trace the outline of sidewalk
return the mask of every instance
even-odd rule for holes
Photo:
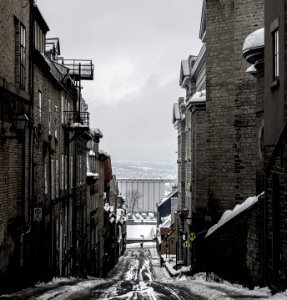
[[[191,272],[191,266],[183,266],[177,270],[175,269],[176,265],[176,263],[174,260],[175,257],[171,257],[170,261],[169,258],[166,258],[166,255],[161,255],[162,258],[164,262],[164,265],[167,270],[171,276],[178,276],[183,275]]]

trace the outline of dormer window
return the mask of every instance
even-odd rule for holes
[[[16,48],[15,49],[15,61],[16,65],[15,72],[17,85],[22,89],[25,89],[26,69],[26,29],[24,25],[15,17],[14,22],[15,20],[15,39],[16,43],[15,44]]]
[[[270,29],[272,48],[272,79],[271,88],[276,88],[279,84],[280,69],[279,66],[280,53],[279,46],[279,18],[276,18],[270,25]]]
[[[40,53],[44,53],[45,45],[45,35],[35,20],[34,25],[34,45],[35,49],[39,51]]]
[[[26,30],[23,24],[20,24],[20,87],[23,88],[25,87],[25,78],[26,60]]]
[[[276,30],[272,32],[272,49],[273,67],[273,81],[277,80],[279,77],[279,32],[278,27]]]

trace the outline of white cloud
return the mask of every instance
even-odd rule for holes
[[[102,146],[116,159],[150,159],[155,160],[164,157],[176,160],[175,153],[177,146],[176,132],[171,123],[172,105],[184,92],[178,84],[180,61],[187,58],[189,54],[198,54],[200,43],[198,37],[202,0],[147,0],[143,1],[135,0],[86,0],[82,1],[70,0],[38,0],[38,5],[51,30],[48,36],[60,36],[62,55],[67,58],[75,58],[92,59],[95,66],[95,77],[93,82],[83,82],[83,95],[89,106],[92,126],[101,128],[104,135]]]

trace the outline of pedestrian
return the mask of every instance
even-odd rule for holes
[[[107,252],[106,254],[105,252],[104,256],[103,269],[103,277],[106,277],[108,273],[110,270],[110,257]]]
[[[143,248],[143,242],[141,242],[140,245],[141,248]]]
[[[162,256],[160,258],[160,266],[163,267],[164,260]]]

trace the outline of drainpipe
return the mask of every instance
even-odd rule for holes
[[[267,267],[266,265],[267,261],[266,256],[266,251],[267,231],[267,197],[264,195],[259,198],[260,207],[261,231],[261,272],[260,277],[261,285],[264,286],[266,285],[266,271]],[[265,192],[266,190],[267,183],[267,179],[266,177],[265,188]]]

